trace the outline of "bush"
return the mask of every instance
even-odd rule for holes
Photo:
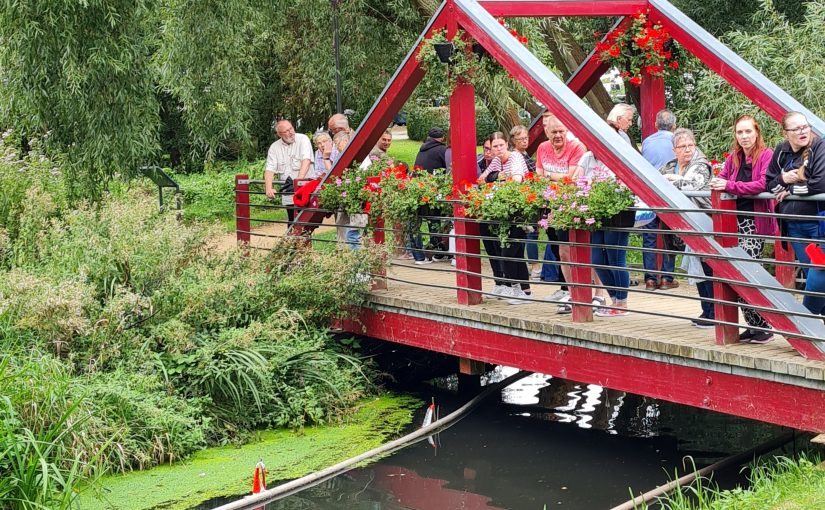
[[[433,127],[439,127],[448,132],[449,130],[449,107],[418,107],[410,110],[407,121],[407,131],[408,137],[412,140],[422,141],[426,139],[428,131]],[[485,139],[492,133],[499,129],[488,109],[482,105],[476,105],[476,145],[482,145]]]

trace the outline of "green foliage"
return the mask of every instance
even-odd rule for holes
[[[415,107],[409,110],[407,121],[407,132],[410,140],[422,141],[426,139],[428,131],[434,127],[439,127],[449,134],[449,109],[445,107]],[[476,104],[476,145],[481,145],[490,134],[500,129],[487,107],[482,104]]]
[[[825,83],[821,78],[825,73],[825,57],[819,49],[825,44],[825,33],[821,30],[825,20],[825,1],[813,0],[806,4],[805,19],[799,23],[791,23],[766,2],[764,9],[757,13],[753,21],[753,27],[747,31],[737,31],[726,34],[723,39],[732,49],[819,117],[825,114]],[[702,150],[707,154],[719,154],[730,149],[732,141],[732,124],[739,115],[746,113],[755,114],[769,145],[775,145],[781,138],[777,123],[760,111],[744,96],[711,71],[704,70],[698,74],[692,96],[676,113],[696,132]]]
[[[87,2],[24,0],[0,4],[0,76],[4,90],[0,98],[0,116],[8,126],[14,126],[30,137],[48,133],[48,146],[66,155],[67,186],[71,196],[99,196],[115,169],[123,173],[132,173],[157,150],[158,107],[149,59],[154,45],[151,19],[156,5],[152,0],[128,1],[91,0]]]
[[[382,162],[375,162],[365,169],[355,166],[346,170],[338,177],[325,183],[320,191],[319,197],[320,207],[332,211],[342,211],[348,214],[362,214],[368,211],[365,205],[373,199],[375,190],[369,184],[372,179],[373,185],[377,185],[377,174],[388,165]]]
[[[375,206],[386,223],[390,225],[399,224],[411,231],[418,231],[421,223],[420,215],[433,215],[437,216],[452,215],[452,204],[447,201],[451,194],[453,186],[451,174],[445,171],[437,171],[432,174],[425,172],[419,172],[411,175],[391,173],[382,176],[380,185],[381,191]]]
[[[575,182],[563,182],[555,186],[552,182],[544,195],[550,200],[548,222],[554,229],[568,230],[572,228],[586,230],[596,230],[602,227],[604,221],[628,209],[634,204],[633,194],[629,189],[612,178],[591,180],[585,179],[580,179]]]
[[[428,131],[432,128],[437,127],[445,131],[445,133],[449,131],[449,111],[447,107],[417,107],[410,109],[407,120],[407,132],[408,136],[411,140],[422,141],[426,139]]]
[[[775,457],[765,461],[761,461],[752,466],[749,476],[750,486],[747,490],[740,487],[730,490],[721,490],[711,481],[701,478],[691,485],[687,487],[669,494],[659,501],[663,508],[669,510],[760,510],[768,508],[796,509],[801,510],[825,507],[825,472],[817,465],[819,461],[816,457],[810,458],[804,453],[797,459],[782,457]]]
[[[465,212],[467,216],[491,222],[490,229],[497,233],[503,243],[509,236],[511,226],[527,226],[535,223],[549,204],[543,194],[546,185],[543,181],[530,179],[520,182],[508,179],[490,183],[480,184],[469,188],[463,198]]]

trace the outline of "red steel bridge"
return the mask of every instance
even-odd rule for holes
[[[477,42],[620,177],[659,217],[714,269],[715,329],[699,331],[688,322],[699,313],[698,295],[684,280],[681,288],[664,292],[631,287],[630,317],[593,318],[589,233],[571,230],[573,315],[556,315],[556,306],[541,300],[558,288],[554,284],[534,283],[535,302],[520,307],[489,299],[493,283],[483,264],[478,223],[456,207],[453,217],[456,263],[419,266],[397,261],[383,274],[374,276],[371,304],[342,326],[350,332],[457,356],[462,372],[471,373],[482,363],[499,364],[819,433],[825,432],[825,326],[821,317],[810,314],[799,302],[804,291],[795,290],[798,265],[780,237],[767,237],[775,247],[773,258],[753,261],[738,247],[734,215],[735,199],[715,191],[710,218],[670,184],[581,100],[608,68],[591,54],[565,84],[498,23],[495,17],[615,16],[619,26],[644,9],[682,45],[777,121],[788,111],[804,112],[817,135],[825,133],[825,123],[665,0],[542,0],[448,0],[442,4],[375,103],[327,178],[333,178],[354,162],[364,159],[425,74],[415,58],[423,40],[436,30],[445,29],[450,37],[460,29]],[[449,98],[454,182],[476,179],[475,93],[471,83],[460,83]],[[236,182],[238,240],[253,245],[266,240],[250,211],[250,196],[261,192],[257,182],[239,175]],[[779,339],[767,345],[738,344],[741,299],[764,316]],[[641,85],[642,134],[654,132],[654,114],[665,106],[663,79],[646,76]],[[330,212],[308,207],[299,212],[291,234],[312,235]],[[539,116],[531,127],[532,150],[544,137]],[[378,217],[374,240],[383,242],[386,230]],[[661,246],[648,252],[667,253]]]

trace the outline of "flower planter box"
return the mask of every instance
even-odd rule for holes
[[[631,210],[625,210],[612,217],[607,219],[602,222],[603,227],[608,228],[633,228],[635,221],[635,211]]]

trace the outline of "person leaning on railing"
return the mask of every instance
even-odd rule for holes
[[[776,147],[767,172],[767,190],[775,194],[777,201],[776,212],[782,214],[810,216],[811,220],[789,219],[780,219],[779,224],[783,236],[801,239],[790,243],[798,261],[808,264],[810,260],[805,251],[806,243],[802,239],[821,239],[820,228],[817,216],[818,212],[825,207],[824,203],[815,201],[783,200],[789,195],[805,196],[825,193],[825,142],[813,133],[804,114],[797,112],[789,112],[783,118],[781,123],[786,140]]]
[[[736,211],[769,213],[774,211],[774,201],[747,198],[766,191],[766,173],[774,151],[766,146],[757,120],[752,115],[741,115],[734,124],[732,148],[718,177],[713,178],[710,183],[711,189],[736,195]],[[764,239],[757,237],[747,237],[755,234],[761,236],[776,236],[778,229],[775,218],[764,216],[737,215],[738,246],[753,258],[760,258],[763,251]],[[766,343],[772,339],[772,334],[749,328],[739,336],[740,341],[751,343]],[[756,328],[769,328],[767,322],[752,308],[743,308],[743,314],[747,325]]]
[[[531,288],[529,282],[529,272],[524,258],[525,254],[524,240],[526,236],[525,230],[517,226],[512,226],[508,233],[509,241],[503,245],[498,239],[490,239],[492,234],[487,223],[480,223],[480,232],[496,281],[496,285],[493,290],[493,295],[499,298],[510,298],[507,303],[515,305],[531,303]],[[478,183],[492,182],[509,178],[520,183],[527,173],[527,166],[522,155],[516,151],[509,151],[506,134],[500,132],[495,132],[490,135],[491,148],[494,156],[487,168],[478,178]],[[506,260],[500,260],[496,258],[501,257]]]
[[[660,168],[660,172],[669,182],[682,191],[708,191],[712,168],[707,159],[697,147],[695,137],[690,129],[680,128],[675,131],[672,140],[673,151],[675,158]],[[711,321],[715,319],[714,305],[708,300],[713,298],[712,282],[705,280],[703,276],[712,276],[712,270],[705,262],[695,257],[683,257],[683,265],[688,270],[688,274],[696,279],[696,284],[699,295],[704,298],[701,302],[702,312],[697,319],[692,320],[693,325],[700,328],[714,327]],[[664,235],[665,248],[672,251],[684,249],[684,242],[674,234]],[[677,287],[679,283],[671,276],[663,275],[659,288],[665,290]],[[697,208],[710,209],[710,200],[706,197],[691,197]]]

